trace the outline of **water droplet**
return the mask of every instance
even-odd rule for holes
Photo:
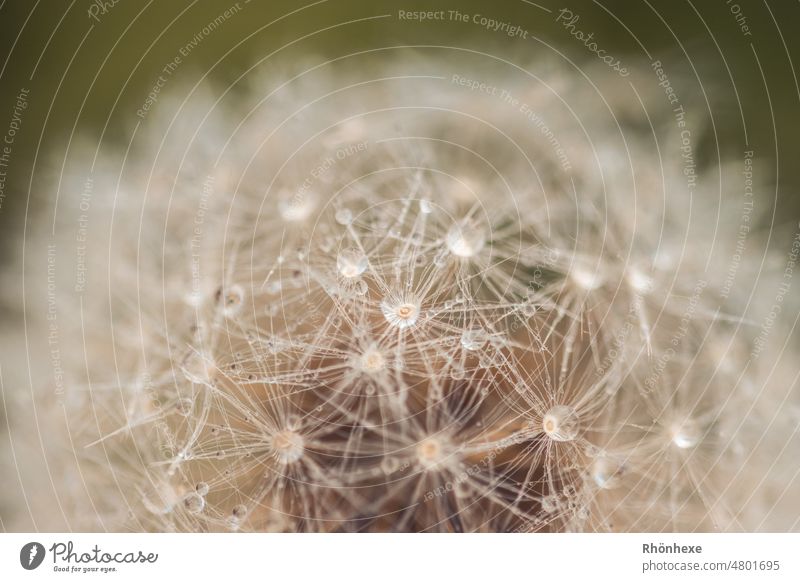
[[[544,512],[548,513],[552,513],[556,511],[558,507],[558,498],[554,495],[549,495],[541,498],[541,507]]]
[[[431,203],[426,199],[419,199],[419,209],[422,214],[430,214],[433,209]]]
[[[596,485],[602,489],[612,489],[620,486],[623,470],[623,464],[614,459],[604,456],[598,456],[592,464],[591,471],[592,477]]]
[[[202,384],[208,384],[215,375],[217,371],[217,367],[212,358],[202,353],[195,350],[191,350],[184,359],[181,368],[182,372],[187,380],[193,383]]]
[[[195,490],[198,495],[205,497],[208,493],[210,489],[208,483],[204,482],[198,482],[195,487]]]
[[[358,280],[355,285],[353,289],[355,294],[359,296],[363,296],[367,294],[368,290],[368,286],[366,282],[362,280]]]
[[[398,470],[400,466],[400,461],[396,457],[390,456],[386,456],[381,462],[381,468],[386,475],[391,474]]]
[[[227,317],[232,317],[241,311],[244,301],[245,293],[243,288],[238,285],[232,285],[225,288],[221,288],[217,291],[216,298],[223,311],[223,314]]]
[[[368,260],[362,251],[356,248],[351,248],[340,251],[337,258],[337,267],[340,274],[346,278],[354,278],[364,273],[368,266]]]
[[[479,328],[477,329],[466,330],[462,333],[461,340],[461,344],[464,349],[471,351],[475,351],[484,347],[488,341],[488,337],[485,330]]]
[[[191,513],[199,513],[204,509],[205,505],[205,500],[202,496],[197,493],[192,492],[186,495],[183,499],[183,505],[186,510]]]
[[[643,295],[649,294],[653,287],[653,281],[651,277],[636,268],[632,268],[628,270],[627,279],[628,283],[633,290]]]
[[[346,208],[339,208],[335,213],[335,221],[341,225],[346,226],[351,224],[353,219],[353,215],[350,209]]]
[[[458,381],[464,379],[466,375],[466,370],[460,365],[456,364],[451,367],[450,372],[450,377],[454,380]]]
[[[476,224],[474,220],[466,220],[452,226],[449,230],[446,237],[446,243],[447,247],[453,255],[463,258],[469,258],[478,254],[484,248],[486,241],[486,235],[482,228]]]
[[[309,193],[298,192],[296,195],[285,197],[279,201],[278,206],[279,213],[282,219],[287,222],[299,222],[304,221],[310,217],[316,207],[315,197]]]
[[[701,441],[703,434],[702,428],[695,422],[691,420],[687,420],[682,423],[672,427],[672,441],[675,446],[682,449],[687,449],[695,447]]]
[[[520,311],[525,318],[531,318],[536,314],[537,310],[536,306],[533,302],[527,301],[522,303]]]
[[[602,278],[599,272],[593,271],[587,268],[579,267],[574,267],[570,273],[570,277],[574,283],[585,290],[590,291],[598,289],[602,284]]]
[[[175,404],[177,412],[181,415],[185,416],[189,415],[192,411],[194,402],[191,398],[180,398]]]

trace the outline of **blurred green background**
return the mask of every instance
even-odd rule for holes
[[[524,42],[472,25],[449,21],[405,22],[397,18],[398,10],[461,10],[520,25],[531,34],[577,60],[589,60],[589,52],[554,22],[554,13],[565,6],[580,16],[580,28],[591,31],[608,52],[644,66],[648,63],[641,46],[662,60],[675,62],[690,79],[696,74],[703,84],[716,111],[721,148],[736,152],[743,150],[741,119],[731,79],[735,82],[752,145],[761,159],[777,160],[779,193],[777,217],[787,221],[800,214],[800,170],[797,131],[800,107],[797,78],[791,63],[800,63],[799,41],[794,28],[800,21],[800,3],[792,1],[661,0],[537,2],[538,6],[526,0],[478,1],[382,1],[342,0],[314,1],[240,0],[238,12],[194,48],[170,81],[174,87],[182,81],[194,81],[203,73],[221,81],[235,80],[252,63],[277,50],[271,62],[284,63],[305,59],[315,62],[377,47],[404,45],[444,45],[489,51],[521,63],[534,59],[537,51],[553,54],[544,44]],[[21,88],[29,89],[29,105],[14,143],[0,215],[0,229],[4,243],[18,238],[26,214],[46,205],[46,187],[38,180],[43,156],[62,157],[72,134],[120,141],[136,121],[135,114],[163,67],[205,26],[236,3],[229,0],[0,0],[0,129],[5,130]],[[12,244],[2,244],[3,263],[14,253]],[[775,173],[775,164],[766,164],[767,171]],[[694,79],[698,95],[702,86]]]

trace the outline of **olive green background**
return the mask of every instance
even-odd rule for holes
[[[0,134],[5,132],[19,88],[30,88],[30,104],[14,146],[5,199],[0,212],[0,231],[4,244],[19,238],[24,220],[47,208],[47,189],[39,176],[43,157],[62,155],[73,132],[110,143],[124,139],[160,70],[196,33],[234,3],[229,0],[120,0],[96,21],[89,17],[90,0],[0,0],[0,62],[5,63],[0,80]],[[800,174],[798,128],[800,101],[796,76],[791,63],[800,64],[800,43],[796,30],[800,20],[800,3],[793,1],[737,1],[753,35],[744,37],[726,0],[606,0],[602,2],[541,0],[538,4],[556,11],[565,6],[581,16],[579,28],[592,32],[607,53],[647,65],[639,41],[653,54],[701,80],[717,111],[720,147],[737,153],[742,151],[742,126],[731,78],[739,92],[751,142],[761,160],[779,161],[764,166],[780,189],[775,228],[800,216]],[[277,50],[270,62],[287,64],[305,58],[315,62],[378,47],[406,45],[444,45],[488,51],[521,63],[535,59],[537,50],[553,53],[543,45],[523,42],[475,25],[452,22],[405,23],[397,18],[397,10],[462,10],[517,24],[571,58],[590,61],[589,53],[545,12],[525,0],[471,1],[394,1],[340,0],[306,1],[240,0],[241,10],[195,48],[169,82],[174,86],[181,80],[194,81],[204,73],[224,83],[234,80],[256,61]],[[1,244],[0,265],[8,263],[16,246]],[[700,155],[711,150],[718,144],[702,144]],[[390,18],[368,18],[389,13]]]

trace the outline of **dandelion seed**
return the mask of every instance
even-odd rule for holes
[[[549,409],[543,418],[542,424],[542,428],[546,435],[554,441],[558,441],[562,442],[574,440],[578,434],[579,428],[578,417],[574,409],[568,406],[558,405]]]
[[[418,443],[416,450],[416,457],[419,463],[426,469],[432,469],[441,463],[445,455],[445,445],[439,438],[433,437],[429,437]]]
[[[358,369],[367,374],[374,375],[384,370],[387,364],[384,355],[376,348],[369,348],[357,359],[358,365]]]
[[[303,456],[305,443],[303,437],[298,433],[291,430],[285,430],[275,434],[271,440],[271,445],[274,452],[279,461],[284,464],[288,464],[295,463]]]
[[[412,295],[407,295],[401,298],[390,296],[386,297],[381,303],[381,310],[387,322],[391,325],[402,329],[411,327],[416,324],[421,312],[421,305],[418,299]]]

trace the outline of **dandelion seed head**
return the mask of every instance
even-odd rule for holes
[[[748,489],[741,459],[759,459],[757,444],[746,439],[773,417],[758,366],[737,366],[757,336],[759,326],[729,325],[711,293],[692,293],[691,273],[705,271],[706,255],[680,252],[699,241],[674,210],[687,206],[672,185],[685,183],[683,160],[651,145],[620,118],[633,159],[590,114],[578,128],[545,91],[532,96],[571,159],[569,173],[513,107],[490,108],[455,84],[391,75],[348,86],[364,115],[347,122],[347,111],[328,110],[336,91],[291,120],[292,158],[264,144],[264,127],[281,131],[287,110],[249,106],[262,98],[243,89],[241,110],[259,112],[238,126],[236,141],[214,127],[236,127],[241,118],[214,106],[219,124],[207,123],[208,107],[198,111],[198,144],[230,144],[224,155],[166,140],[162,152],[185,155],[188,171],[155,176],[141,224],[114,224],[125,250],[143,243],[164,251],[141,254],[135,262],[124,252],[100,253],[99,266],[113,269],[113,296],[73,306],[107,324],[112,300],[116,344],[89,339],[79,361],[63,356],[75,377],[110,378],[121,390],[68,390],[70,418],[84,432],[95,467],[111,462],[119,483],[87,470],[87,486],[110,506],[120,507],[117,491],[140,503],[112,527],[161,531],[351,531],[362,530],[433,531],[738,529],[746,518],[734,490]],[[490,127],[438,107],[433,112],[395,105],[445,102],[458,90],[460,111],[481,110]],[[664,188],[639,188],[649,212],[630,217],[630,187],[621,175],[632,163],[641,183]],[[310,103],[297,85],[327,94],[314,70],[282,88],[287,103]],[[199,224],[196,190],[203,167],[217,178]],[[128,174],[150,176],[153,164],[131,148]],[[707,418],[716,418],[737,437],[706,438]],[[653,292],[660,269],[669,269],[677,292]],[[746,310],[732,292],[723,311],[736,321]],[[102,189],[98,170],[96,192],[115,192],[121,174],[112,171]],[[615,170],[597,179],[595,147]],[[701,446],[719,460],[710,468],[690,452]],[[763,491],[784,491],[789,480],[772,475]],[[796,406],[781,410],[783,424],[796,426]],[[525,88],[506,76],[497,82],[522,96]],[[568,91],[572,81],[554,71],[554,87]],[[670,504],[675,492],[688,501],[680,511]],[[588,92],[574,91],[576,112]],[[144,122],[136,136],[155,136]],[[693,201],[704,199],[699,181]],[[593,147],[581,148],[588,131]],[[672,117],[652,125],[672,126]],[[581,200],[569,194],[578,184]]]

